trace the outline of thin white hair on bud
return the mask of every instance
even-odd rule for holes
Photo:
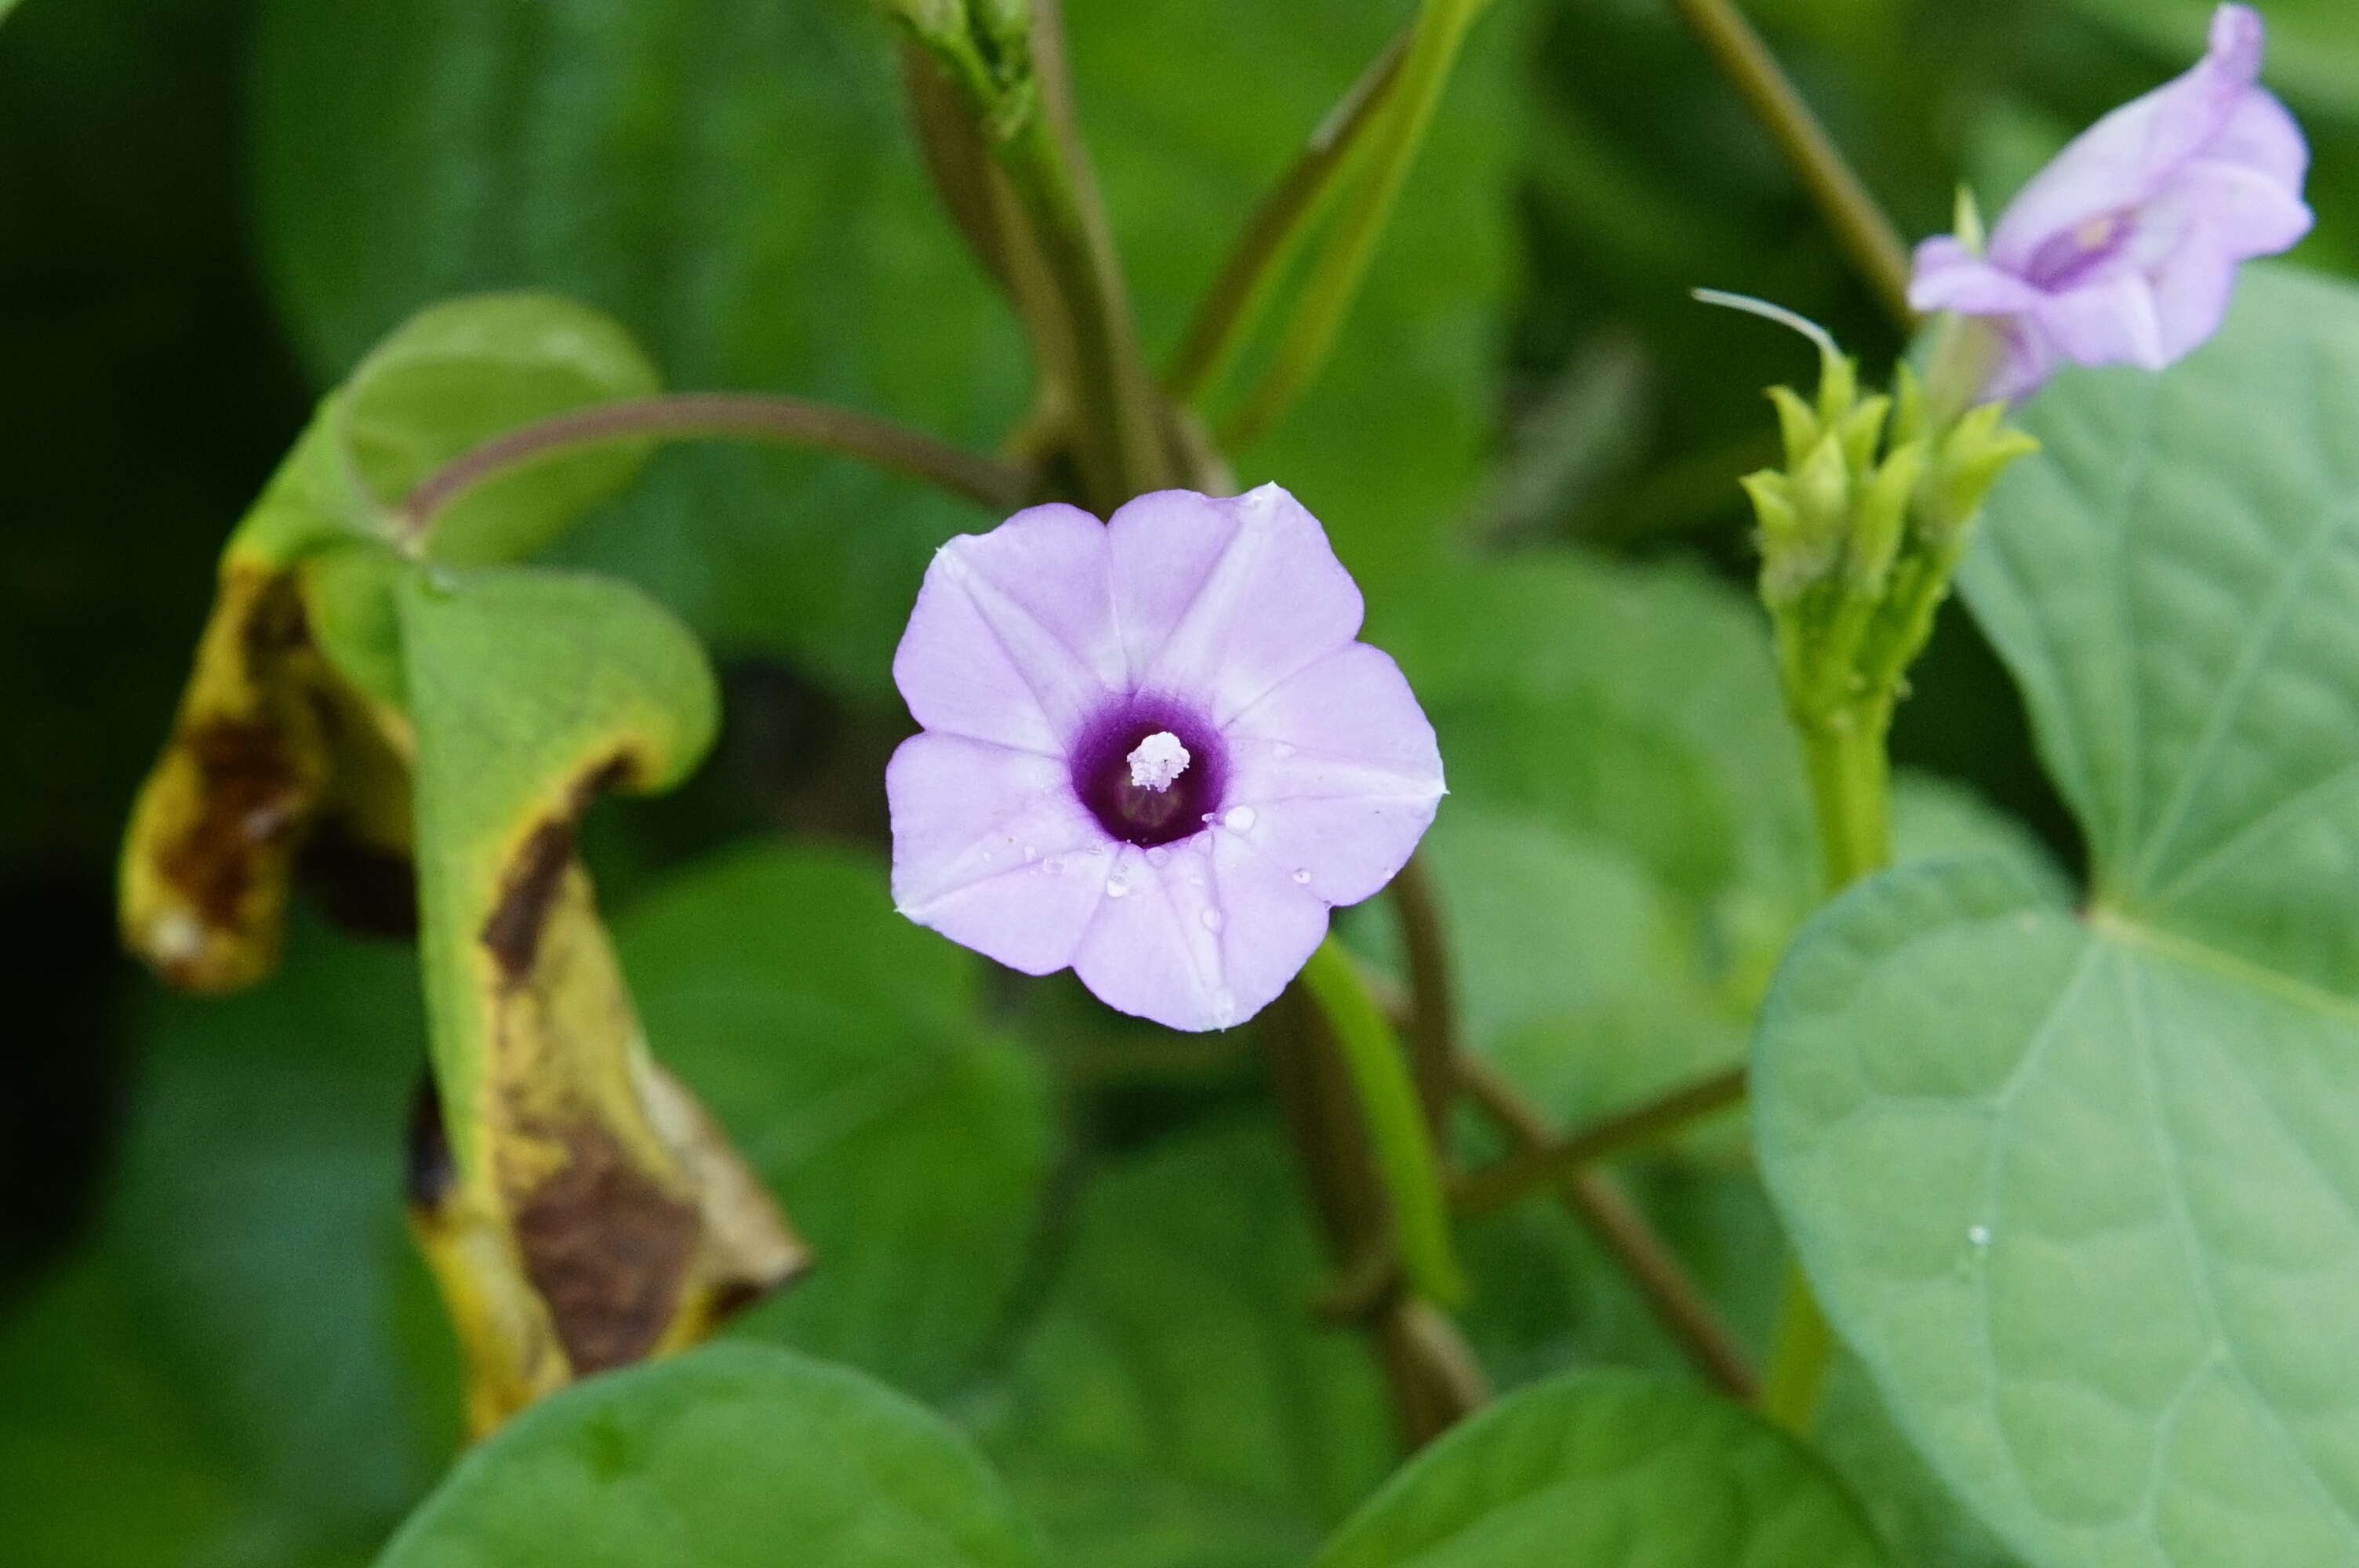
[[[1810,341],[1827,358],[1839,360],[1843,357],[1834,338],[1821,325],[1782,306],[1750,296],[1699,287],[1690,290],[1690,296],[1701,303],[1741,311],[1782,325]]]

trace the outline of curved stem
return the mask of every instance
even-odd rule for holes
[[[1411,34],[1406,30],[1393,39],[1314,131],[1290,168],[1256,208],[1191,321],[1166,375],[1166,388],[1174,401],[1193,405],[1212,390],[1249,333],[1288,260],[1294,255],[1366,139],[1366,133],[1390,103]]]
[[[1566,1136],[1545,1137],[1462,1182],[1455,1195],[1455,1207],[1462,1217],[1480,1217],[1508,1206],[1548,1183],[1670,1131],[1696,1119],[1740,1101],[1745,1093],[1745,1074],[1742,1067],[1728,1070]]]
[[[1707,1378],[1735,1399],[1751,1400],[1757,1383],[1745,1348],[1676,1256],[1611,1174],[1593,1165],[1556,1172],[1559,1197],[1626,1272],[1664,1326]],[[1495,1123],[1526,1149],[1543,1147],[1553,1141],[1547,1119],[1488,1060],[1471,1054],[1459,1062],[1460,1079]]]
[[[1464,1287],[1450,1242],[1446,1206],[1425,1113],[1405,1058],[1391,1028],[1363,981],[1355,963],[1331,935],[1313,954],[1302,971],[1302,981],[1336,1038],[1362,1110],[1375,1166],[1383,1182],[1403,1272],[1419,1294],[1447,1306],[1463,1298]]]
[[[911,475],[990,509],[1004,511],[1022,504],[1028,491],[1028,477],[1015,469],[886,420],[803,399],[752,394],[702,393],[669,395],[612,402],[557,415],[506,433],[461,454],[419,481],[401,505],[399,516],[405,535],[421,537],[441,514],[475,488],[528,464],[579,447],[623,440],[710,439],[764,441],[831,451]]]
[[[1463,38],[1487,0],[1424,0],[1414,21],[1393,89],[1371,129],[1366,167],[1353,184],[1334,232],[1312,266],[1293,316],[1266,373],[1236,418],[1223,433],[1222,446],[1231,450],[1250,443],[1276,424],[1311,381],[1323,362],[1370,264],[1383,227],[1424,136]]]
[[[1388,888],[1399,923],[1409,973],[1410,1002],[1408,1032],[1414,1076],[1430,1134],[1445,1165],[1449,1162],[1447,1144],[1449,1106],[1456,1088],[1461,1048],[1457,1038],[1455,986],[1439,903],[1420,858],[1413,853]]]
[[[1826,221],[1841,248],[1903,331],[1912,330],[1917,318],[1906,300],[1910,260],[1901,236],[1759,38],[1731,0],[1670,0],[1671,5],[1763,126]]]

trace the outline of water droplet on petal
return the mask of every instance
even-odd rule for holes
[[[1291,743],[1277,742],[1273,748],[1276,757],[1281,760],[1291,758],[1296,753],[1296,749]]]
[[[1167,847],[1156,846],[1146,850],[1146,858],[1151,865],[1161,866],[1169,860],[1170,852]]]
[[[1214,989],[1210,999],[1215,1022],[1218,1026],[1225,1027],[1234,1020],[1236,1010],[1236,1000],[1234,993],[1229,988],[1222,987]]]
[[[1052,876],[1061,874],[1063,870],[1063,862],[1060,857],[1051,856],[1039,862],[1039,869],[1042,873]]]
[[[1129,890],[1127,883],[1118,877],[1110,879],[1104,887],[1107,896],[1114,898],[1125,897]]]
[[[1035,846],[1027,844],[1022,847],[1022,854],[1024,861],[1028,864],[1036,860],[1038,857],[1038,851]]]
[[[1201,912],[1200,919],[1204,927],[1209,931],[1215,933],[1221,931],[1224,924],[1224,917],[1220,910],[1211,907],[1207,907]]]
[[[1238,806],[1229,809],[1223,818],[1224,825],[1233,831],[1242,834],[1251,830],[1256,820],[1256,814],[1254,808],[1248,806]]]
[[[1307,869],[1298,869],[1291,873],[1292,879],[1299,885],[1308,885],[1311,880],[1311,872]]]

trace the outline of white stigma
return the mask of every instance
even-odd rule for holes
[[[1127,758],[1133,785],[1159,793],[1167,790],[1191,762],[1190,754],[1174,733],[1160,730],[1145,738]]]

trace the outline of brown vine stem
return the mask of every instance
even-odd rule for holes
[[[1612,1254],[1699,1369],[1731,1397],[1750,1402],[1758,1382],[1746,1352],[1676,1256],[1611,1174],[1593,1165],[1552,1168],[1561,1200]],[[1500,1128],[1529,1150],[1549,1146],[1551,1132],[1547,1119],[1486,1060],[1470,1054],[1458,1063],[1459,1079]]]
[[[1454,982],[1439,902],[1419,857],[1412,853],[1389,887],[1399,923],[1409,971],[1410,990],[1408,1025],[1405,1033],[1409,1043],[1413,1074],[1433,1140],[1446,1172],[1448,1167],[1448,1109],[1457,1088],[1457,1062],[1462,1050],[1457,1040]]]
[[[1913,328],[1916,318],[1906,298],[1910,258],[1899,233],[1733,0],[1670,0],[1671,6],[1761,124],[1820,211],[1842,249],[1904,332]]]
[[[809,400],[757,394],[688,393],[617,401],[560,414],[509,431],[461,454],[422,480],[400,505],[401,528],[412,540],[424,535],[440,514],[472,491],[518,468],[579,447],[625,440],[712,439],[769,442],[833,452],[910,475],[992,510],[1006,511],[1023,504],[1030,487],[1027,474],[886,420]]]
[[[1480,1217],[1512,1204],[1549,1181],[1593,1164],[1741,1100],[1745,1093],[1745,1074],[1741,1066],[1709,1077],[1625,1112],[1610,1117],[1570,1135],[1545,1133],[1509,1157],[1467,1177],[1457,1188],[1454,1205],[1462,1217]],[[1476,1057],[1461,1060],[1461,1072]]]

